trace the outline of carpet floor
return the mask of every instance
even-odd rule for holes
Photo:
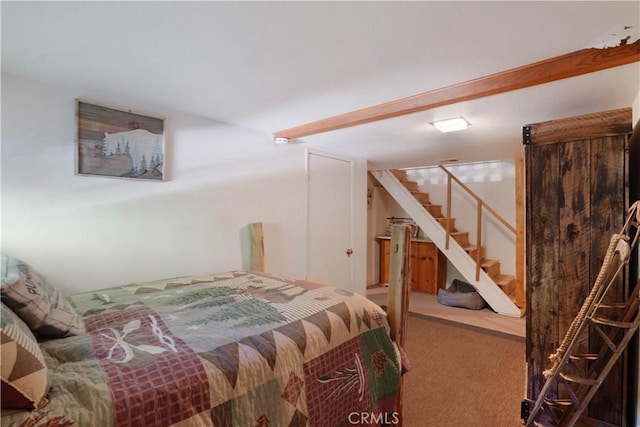
[[[523,425],[520,416],[520,403],[525,395],[525,343],[523,338],[512,336],[454,323],[450,321],[410,314],[407,332],[405,348],[413,369],[404,376],[404,426],[412,427],[514,427]]]

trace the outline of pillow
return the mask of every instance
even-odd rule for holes
[[[1,409],[37,409],[47,403],[46,395],[49,389],[48,373],[43,354],[34,336],[24,322],[8,308],[4,304],[0,304],[0,356],[2,361],[0,365],[1,387]]]
[[[21,318],[36,335],[45,338],[58,338],[70,335],[77,335],[85,331],[83,322],[71,305],[58,290],[48,285],[42,277],[26,263],[12,256],[2,255],[1,264],[2,268],[1,287],[2,302],[6,304],[11,310]]]

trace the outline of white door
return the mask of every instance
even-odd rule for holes
[[[307,279],[318,280],[354,291],[353,264],[353,216],[354,160],[327,153],[307,150],[308,201],[307,224]]]

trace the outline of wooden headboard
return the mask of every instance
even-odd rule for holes
[[[240,239],[242,263],[242,269],[244,270],[265,271],[264,258],[264,240],[262,223],[251,223],[240,229]]]

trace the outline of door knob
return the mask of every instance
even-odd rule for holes
[[[353,252],[352,248],[348,248],[346,251],[347,256],[349,256],[350,257]]]

